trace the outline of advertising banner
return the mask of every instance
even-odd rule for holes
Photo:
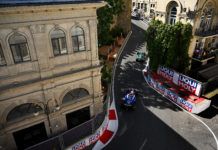
[[[190,103],[186,100],[180,97],[178,97],[177,102],[178,104],[190,112],[191,112],[193,107],[191,103]]]
[[[157,83],[157,90],[162,94],[164,94],[165,90],[165,87],[160,84],[162,83]]]
[[[157,72],[157,74],[163,77],[168,80],[173,81],[174,72],[175,71],[163,66],[159,66]]]
[[[201,92],[202,86],[201,82],[200,82],[189,77],[175,71],[163,66],[159,66],[157,72],[157,74],[168,80],[173,82],[173,83],[190,92],[193,94],[197,95],[195,96],[200,96]]]
[[[65,150],[79,150],[84,149],[88,146],[96,142],[102,134],[106,129],[108,126],[109,122],[108,118],[106,118],[100,128],[92,135],[91,135],[84,139],[76,143],[71,147],[70,147]]]
[[[166,89],[165,95],[172,100],[172,101],[177,102],[178,96],[178,95],[171,91]]]
[[[180,74],[179,77],[178,81],[178,85],[188,91],[198,96],[200,96],[201,87],[202,87],[201,83],[200,82],[193,79],[184,75]]]
[[[147,81],[152,87],[156,88],[156,83],[153,78],[150,77],[150,75],[147,76]]]

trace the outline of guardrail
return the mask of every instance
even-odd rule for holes
[[[204,29],[203,28],[199,28],[195,30],[195,35],[198,36],[207,37],[205,36],[210,36],[218,34],[218,26],[215,26],[214,28],[204,31]]]

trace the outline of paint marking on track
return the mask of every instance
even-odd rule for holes
[[[127,126],[125,124],[124,127],[123,126],[118,136],[120,137],[121,136],[126,132],[127,128]]]
[[[139,149],[139,150],[143,150],[143,148],[146,144],[148,140],[147,139],[146,137],[145,139]]]
[[[217,150],[218,150],[218,141],[216,136],[210,127],[204,122],[193,114],[187,111],[176,103],[172,101],[168,98],[164,96],[166,98],[171,102],[175,104],[177,106],[183,110],[183,112],[185,112],[194,118],[205,126],[213,136],[215,140],[217,148]],[[161,93],[157,91],[152,87],[150,87],[158,93],[162,95]]]
[[[218,109],[218,106],[212,105],[213,108]]]

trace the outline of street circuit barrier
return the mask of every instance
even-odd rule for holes
[[[148,84],[148,85],[168,99],[180,106],[186,110],[192,113],[197,114],[205,110],[210,106],[211,100],[206,99],[202,97],[199,97],[195,95],[190,92],[186,91],[179,86],[174,85],[171,81],[173,80],[174,72],[172,74],[171,70],[166,71],[164,72],[168,74],[161,74],[159,69],[157,74],[153,72],[151,72],[146,68],[142,71],[145,80]],[[170,81],[165,80],[166,78],[170,80]],[[162,76],[164,76],[164,79],[162,79]]]

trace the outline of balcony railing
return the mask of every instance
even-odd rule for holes
[[[212,36],[218,34],[218,25],[213,28],[208,30],[206,30],[203,28],[199,28],[195,30],[195,35],[198,36],[206,37],[207,36]]]
[[[193,56],[193,58],[198,59],[196,60],[203,61],[209,59],[215,58],[216,56],[217,51],[218,53],[218,48],[214,49],[216,50],[211,50],[210,52],[206,52],[206,53],[202,50],[195,50]]]

